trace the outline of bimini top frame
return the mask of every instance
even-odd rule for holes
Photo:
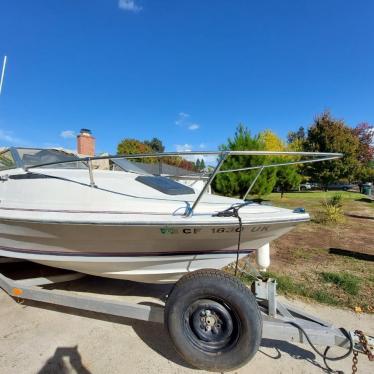
[[[29,169],[64,164],[73,163],[79,161],[86,163],[88,167],[90,182],[91,187],[96,187],[94,180],[92,161],[107,159],[111,160],[120,159],[131,159],[154,158],[160,159],[164,157],[177,156],[192,156],[196,155],[203,156],[217,156],[218,163],[211,173],[205,184],[196,199],[186,212],[185,216],[191,216],[199,203],[205,192],[206,192],[216,176],[223,173],[236,172],[254,170],[258,170],[258,172],[245,194],[244,199],[247,197],[261,173],[266,168],[326,161],[337,159],[343,157],[343,154],[339,153],[307,152],[275,151],[235,151],[227,150],[229,151],[183,152],[171,152],[143,154],[97,156],[93,157],[73,158],[70,160],[45,163],[29,166],[22,166],[27,172]],[[221,170],[224,163],[229,156],[286,156],[309,157],[309,159],[260,165],[234,169]]]

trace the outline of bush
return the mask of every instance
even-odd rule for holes
[[[336,192],[332,197],[321,202],[322,209],[317,216],[318,217],[318,221],[326,223],[340,223],[344,221],[344,213],[342,208],[343,206],[343,199],[342,194]]]
[[[343,204],[343,197],[341,193],[335,193],[331,198],[327,200],[327,202],[330,206],[334,206],[337,207],[342,208]]]

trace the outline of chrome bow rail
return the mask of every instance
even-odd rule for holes
[[[192,216],[194,211],[204,194],[208,189],[217,174],[253,170],[259,170],[243,198],[245,200],[262,172],[266,168],[318,162],[337,159],[343,157],[343,154],[339,153],[307,152],[275,151],[232,151],[219,151],[215,152],[210,151],[202,152],[173,152],[142,154],[120,155],[112,155],[91,157],[75,158],[70,160],[46,163],[23,167],[27,171],[33,168],[38,168],[48,166],[78,162],[82,162],[87,164],[88,168],[90,183],[90,187],[96,187],[93,170],[92,161],[97,160],[133,159],[152,158],[156,158],[160,159],[164,157],[177,156],[192,156],[196,155],[203,156],[217,156],[218,163],[211,173],[203,188],[196,199],[186,212],[185,216]],[[222,166],[229,156],[286,156],[309,157],[311,159],[285,162],[281,162],[273,164],[267,164],[234,169],[221,170]]]

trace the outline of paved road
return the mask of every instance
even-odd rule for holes
[[[192,369],[175,352],[162,325],[118,318],[111,318],[90,313],[80,313],[72,310],[42,309],[33,304],[18,304],[0,290],[0,374],[58,374],[77,373],[82,374],[121,373],[184,373],[203,372]],[[304,346],[272,341],[263,341],[259,352],[251,362],[236,372],[241,373],[322,373],[322,360]],[[322,318],[349,329],[360,328],[374,335],[374,315],[357,315],[349,311],[298,302],[292,302],[310,313],[318,314]],[[124,283],[88,278],[74,291],[85,292],[94,290],[104,295],[109,294],[116,298],[121,298],[126,293],[132,295],[136,292],[132,283],[124,291]],[[359,362],[359,373],[374,373],[374,363],[370,364],[366,358],[361,356]],[[351,358],[331,365],[335,368],[343,370],[347,373],[351,372]],[[161,290],[156,287],[151,287],[144,292],[155,294]],[[338,350],[333,352],[342,353]]]

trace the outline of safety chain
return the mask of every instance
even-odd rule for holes
[[[363,332],[359,330],[356,330],[355,333],[359,338],[359,340],[362,346],[364,354],[366,354],[369,360],[370,361],[374,361],[374,355],[368,347],[368,342]]]
[[[358,356],[358,352],[356,351],[353,352],[352,367],[352,374],[355,374],[357,372]]]
[[[367,355],[369,361],[374,361],[374,353],[373,355],[368,347],[368,342],[363,332],[359,330],[355,330],[355,335],[358,336],[360,343],[362,347],[363,353]],[[358,356],[358,352],[354,350],[353,355],[352,374],[354,374],[357,372]]]

